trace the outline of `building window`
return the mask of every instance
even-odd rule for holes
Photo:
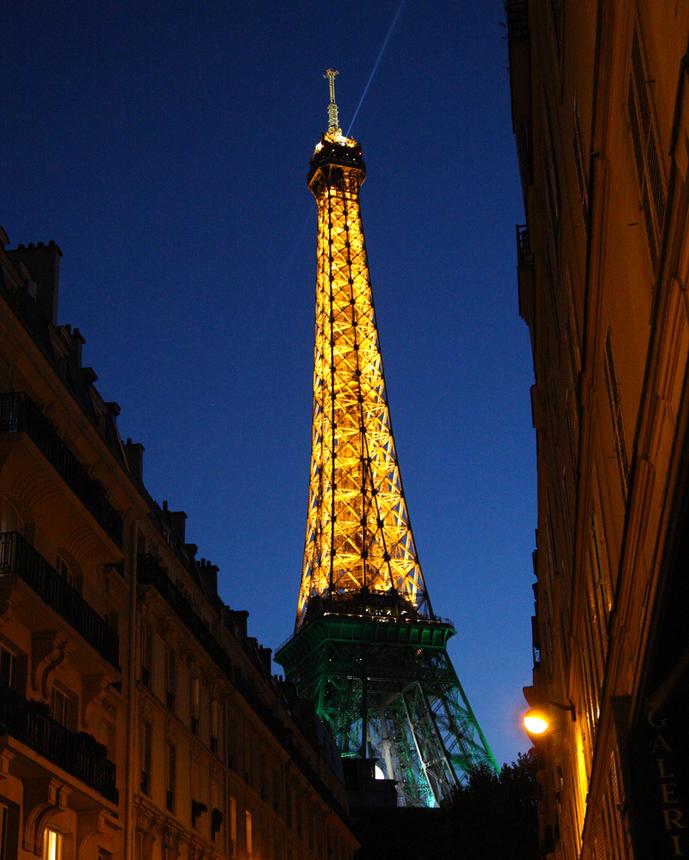
[[[66,728],[72,731],[76,731],[77,727],[77,700],[75,696],[64,688],[55,685],[52,690],[51,699],[51,712],[54,719]]]
[[[292,814],[293,794],[291,785],[287,784],[286,789],[285,811],[286,827],[291,828],[293,823],[292,818],[293,818]]]
[[[169,710],[175,710],[176,692],[176,675],[177,671],[176,664],[176,657],[174,652],[169,646],[166,650],[166,660],[165,664],[166,674],[166,704]]]
[[[191,816],[192,826],[194,829],[198,829],[199,819],[202,814],[207,811],[208,807],[205,803],[196,800],[192,798],[191,805]]]
[[[167,811],[174,812],[175,806],[176,767],[176,748],[174,744],[168,742],[167,753],[167,780],[166,803]]]
[[[583,219],[586,224],[588,220],[588,162],[583,141],[583,137],[581,119],[578,103],[575,95],[573,102],[573,144],[577,174],[577,180]]]
[[[153,633],[152,626],[148,623],[144,623],[142,627],[141,652],[141,680],[144,685],[150,686],[153,649]]]
[[[543,96],[545,111],[545,130],[546,134],[545,149],[545,174],[548,208],[554,236],[557,237],[559,233],[561,208],[561,188],[559,174],[555,156],[556,150],[552,119],[548,97],[544,90]]]
[[[245,824],[246,846],[246,854],[249,859],[253,856],[253,830],[252,815],[250,811],[246,809],[245,814]]]
[[[9,810],[4,804],[0,804],[0,860],[7,860],[8,856],[8,820]]]
[[[191,729],[194,734],[198,733],[200,709],[200,679],[197,677],[193,677],[191,683]]]
[[[217,753],[218,749],[219,723],[220,724],[219,714],[220,712],[218,699],[211,700],[210,713],[210,745],[212,752]]]
[[[230,855],[235,857],[237,841],[237,809],[236,798],[231,795],[230,798]]]
[[[4,646],[0,646],[0,687],[14,687],[15,677],[15,669],[16,659],[15,654]]]
[[[627,100],[634,154],[653,266],[657,264],[660,239],[665,214],[666,202],[661,156],[659,152],[653,118],[653,111],[648,89],[649,75],[645,70],[638,31],[635,29],[632,42],[631,59],[631,68]]]
[[[144,721],[142,725],[141,752],[141,791],[149,797],[151,793],[151,771],[152,749],[152,726],[150,722]]]
[[[613,430],[615,441],[618,467],[623,495],[627,495],[629,471],[629,467],[622,413],[622,406],[617,378],[611,341],[611,333],[608,328],[605,344],[605,377],[610,407],[612,415]]]
[[[0,803],[0,860],[14,860],[18,855],[18,847],[19,835],[18,831],[19,819],[19,809],[18,805],[8,800]]]
[[[221,810],[215,807],[211,812],[210,824],[211,826],[211,841],[215,842],[218,834],[222,826],[223,818],[223,814]]]
[[[63,860],[63,835],[54,830],[47,828],[44,834],[43,860]]]

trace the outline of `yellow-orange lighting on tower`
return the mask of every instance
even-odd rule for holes
[[[546,715],[541,711],[536,709],[531,709],[523,715],[523,725],[527,733],[531,736],[538,737],[546,733],[550,726],[550,722]]]

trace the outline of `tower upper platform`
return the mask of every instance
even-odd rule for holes
[[[336,165],[344,167],[355,168],[363,172],[362,181],[365,174],[365,167],[361,145],[354,139],[345,137],[339,129],[338,130],[325,132],[316,146],[310,161],[310,168],[308,176],[309,186],[318,169],[327,165]]]

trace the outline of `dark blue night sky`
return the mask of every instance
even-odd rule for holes
[[[523,217],[510,119],[503,3],[362,0],[284,2],[23,0],[4,4],[0,221],[14,243],[55,240],[63,251],[59,321],[79,326],[87,341],[83,360],[97,371],[100,394],[121,404],[120,430],[146,446],[144,477],[151,494],[188,513],[187,535],[221,570],[221,594],[231,606],[250,610],[250,631],[268,646],[276,646],[292,632],[303,550],[309,453],[315,274],[315,206],[305,184],[309,156],[326,124],[327,84],[321,72],[335,66],[342,126],[348,128],[395,15],[400,13],[351,132],[362,144],[368,170],[362,205],[395,436],[416,542],[436,613],[452,618],[459,630],[449,649],[462,682],[498,760],[509,761],[529,745],[517,722],[531,674],[532,553],[535,523],[535,448],[528,401],[532,375],[526,325],[518,318],[514,226]]]

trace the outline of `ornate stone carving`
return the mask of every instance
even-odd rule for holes
[[[16,581],[16,576],[3,576],[0,580],[0,623],[6,623],[12,620],[15,614],[21,599],[18,594],[13,592]]]
[[[111,682],[111,678],[104,674],[84,676],[82,684],[82,697],[81,701],[82,711],[82,720],[84,725],[90,726],[94,708],[103,705],[104,699]]]
[[[7,749],[3,749],[0,753],[0,780],[7,778],[10,773],[10,766],[11,760],[16,756],[13,752]]]
[[[77,829],[77,860],[81,860],[87,857],[90,845],[92,843],[105,832],[105,812],[100,808],[97,807],[92,809],[80,810],[78,814]]]
[[[45,701],[48,697],[48,684],[57,668],[70,656],[74,649],[73,645],[61,634],[56,631],[41,631],[32,634],[31,675],[32,688],[41,695]]]
[[[23,849],[40,857],[43,847],[43,838],[45,830],[50,820],[57,814],[65,809],[67,805],[67,799],[71,790],[58,780],[50,777],[24,780],[24,814]]]

